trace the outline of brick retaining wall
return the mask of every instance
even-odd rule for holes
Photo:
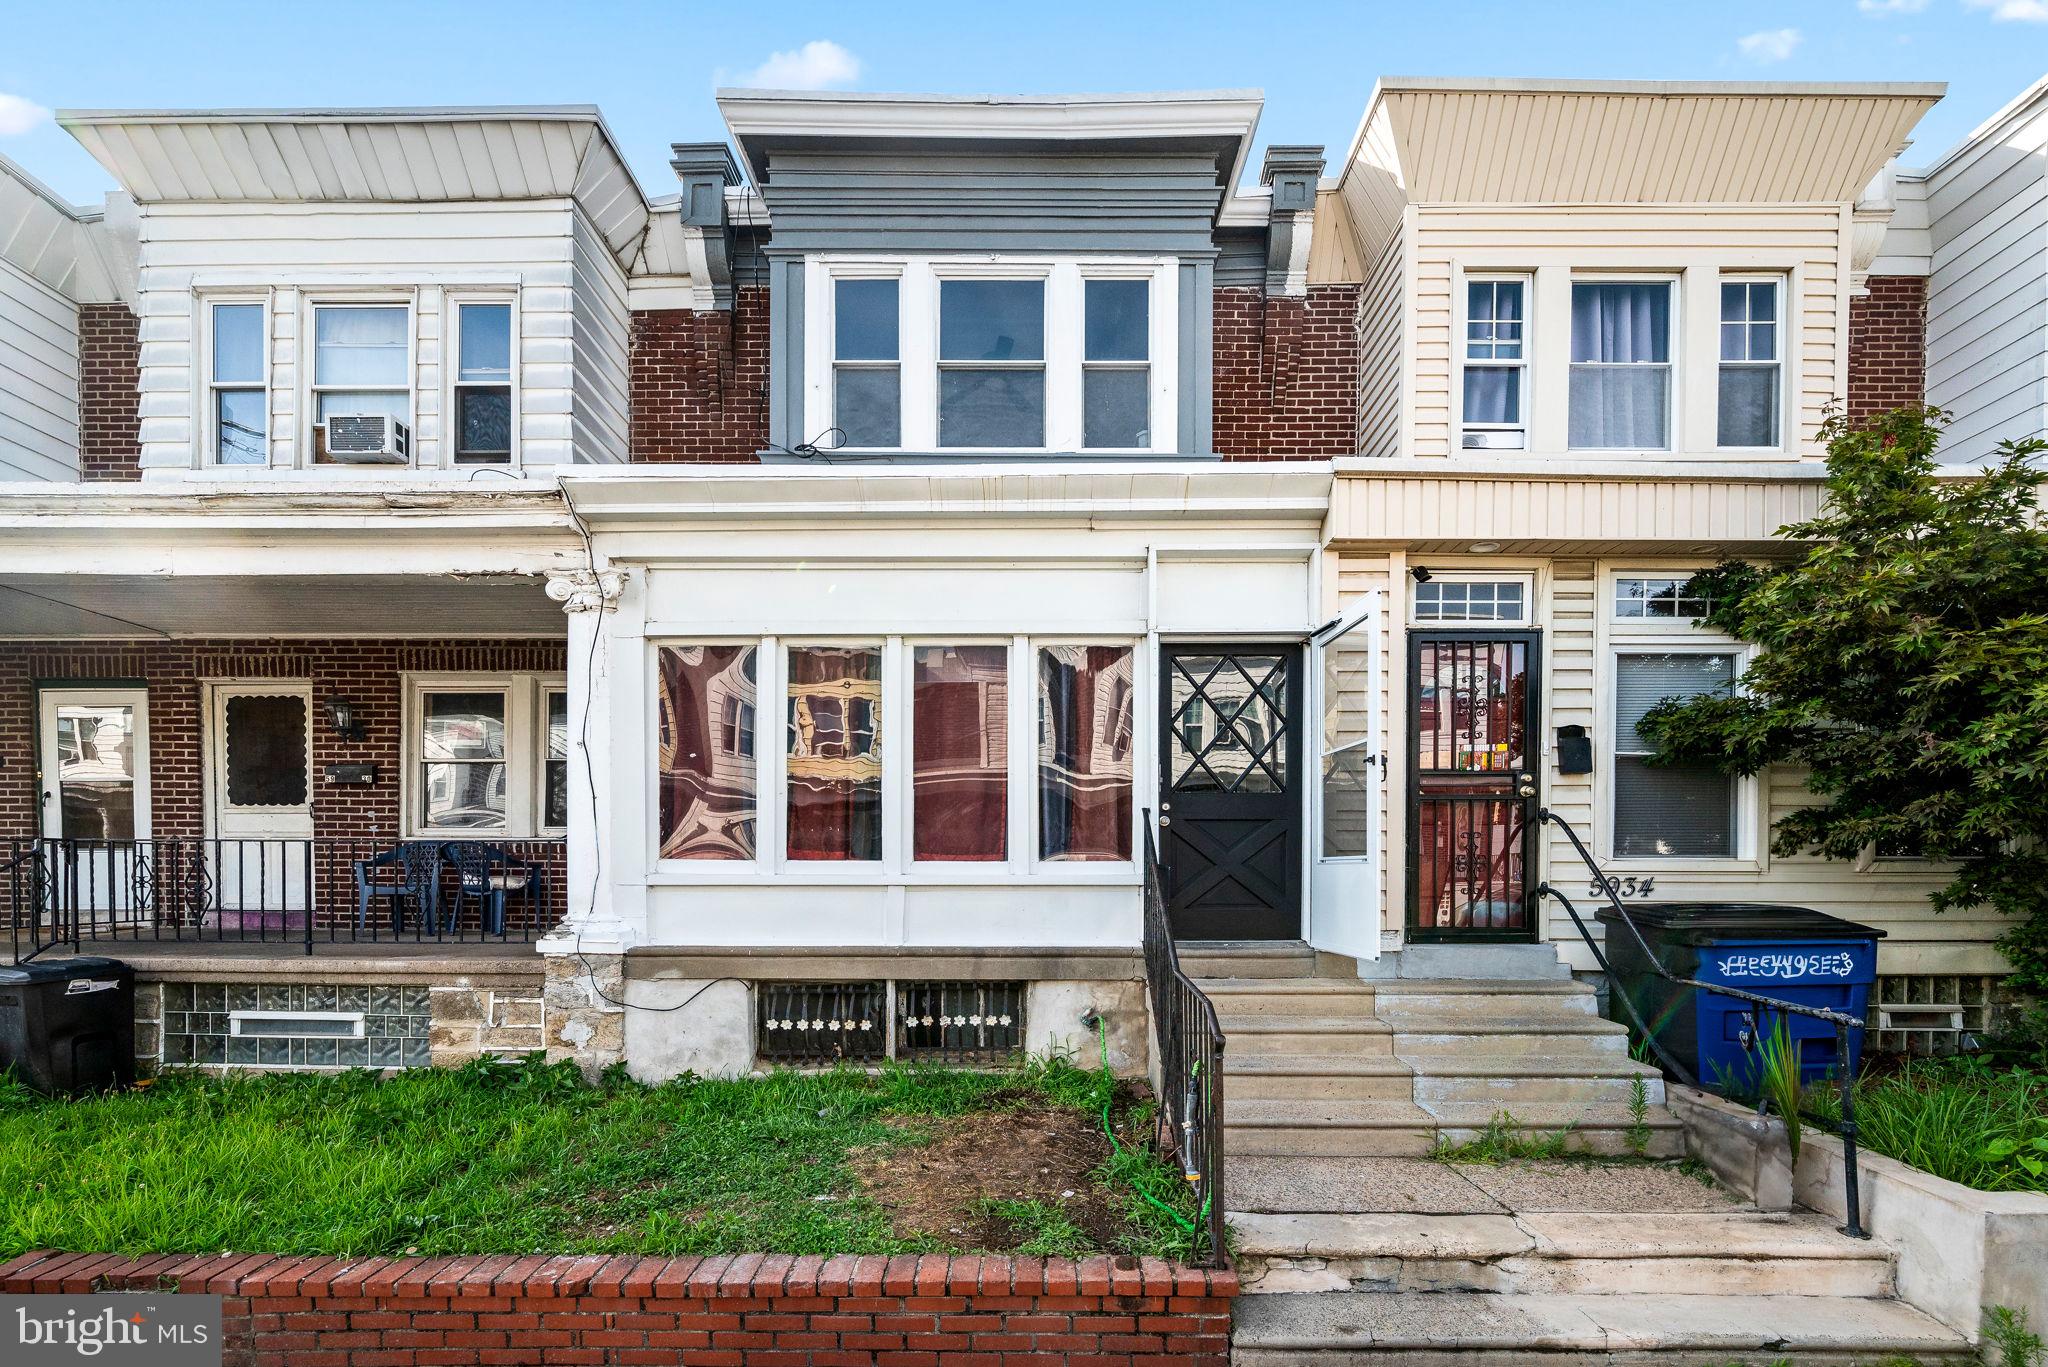
[[[243,1255],[117,1257],[95,1254],[32,1253],[0,1266],[0,1291],[11,1293],[178,1292],[222,1295],[227,1367],[427,1367],[431,1365],[682,1364],[691,1367],[1010,1367],[1183,1365],[1225,1367],[1236,1274],[1185,1269],[1158,1259],[1051,1259],[1001,1256],[803,1257],[753,1254],[702,1258],[581,1257],[335,1258]]]

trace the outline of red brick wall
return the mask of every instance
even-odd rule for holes
[[[768,440],[769,290],[761,286],[737,287],[731,311],[639,310],[631,316],[631,454],[636,462],[753,462]]]
[[[1240,458],[1326,457],[1355,454],[1355,404],[1359,358],[1354,322],[1360,287],[1353,285],[1312,285],[1306,298],[1269,297],[1258,287],[1227,287],[1214,290],[1213,446],[1217,453]]]
[[[118,1258],[94,1254],[32,1253],[0,1266],[0,1293],[80,1294],[113,1290],[222,1295],[226,1367],[393,1367],[397,1365],[682,1364],[686,1367],[1043,1367],[1226,1366],[1236,1274],[1179,1268],[1157,1259],[904,1256],[895,1258],[768,1255],[662,1258],[477,1257],[350,1260],[227,1255]]]
[[[1867,280],[1868,294],[1851,298],[1847,407],[1850,420],[1860,420],[1899,407],[1917,405],[1925,401],[1926,280],[1917,276],[1872,276]]]
[[[82,477],[87,480],[130,480],[139,478],[139,322],[124,303],[92,303],[80,305],[80,433]]]

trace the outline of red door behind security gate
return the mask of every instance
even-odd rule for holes
[[[1525,940],[1534,938],[1535,922],[1531,901],[1537,787],[1531,721],[1537,714],[1538,632],[1417,632],[1410,637],[1409,938],[1415,940]]]

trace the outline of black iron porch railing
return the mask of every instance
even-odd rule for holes
[[[1854,1081],[1847,1062],[1861,1053],[1851,1049],[1851,1031],[1862,1034],[1865,1020],[1849,1014],[1677,976],[1666,971],[1576,831],[1560,816],[1545,807],[1538,812],[1539,821],[1554,825],[1563,832],[1598,886],[1654,971],[1666,982],[1743,1001],[1764,1011],[1775,1011],[1822,1020],[1834,1027],[1841,1074],[1838,1080],[1840,1117],[1833,1127],[1843,1141],[1846,1221],[1842,1232],[1854,1238],[1869,1238],[1861,1223],[1858,1169],[1858,1133],[1854,1108]],[[1551,897],[1564,907],[1606,977],[1612,997],[1619,1002],[1664,1069],[1684,1083],[1700,1087],[1699,1079],[1663,1047],[1610,968],[1601,945],[1569,898],[1547,882],[1538,886],[1537,895]]]
[[[310,954],[325,943],[529,943],[560,923],[566,889],[564,842],[557,840],[447,840],[156,838],[130,841],[41,839],[10,842],[0,869],[16,963],[58,946],[106,950],[125,943],[268,943]]]
[[[1143,912],[1143,945],[1152,1020],[1154,1055],[1159,1067],[1162,1137],[1178,1160],[1197,1200],[1197,1237],[1205,1244],[1197,1261],[1201,1266],[1223,1266],[1227,1260],[1224,1214],[1223,1082],[1222,1069],[1225,1041],[1213,1003],[1180,968],[1167,917],[1163,878],[1149,812],[1143,822],[1145,849]]]

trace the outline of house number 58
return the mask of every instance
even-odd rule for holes
[[[1643,877],[1627,876],[1629,877],[1596,879],[1589,884],[1589,896],[1596,897],[1611,895],[1618,898],[1648,897],[1653,891],[1655,883],[1654,876]]]

